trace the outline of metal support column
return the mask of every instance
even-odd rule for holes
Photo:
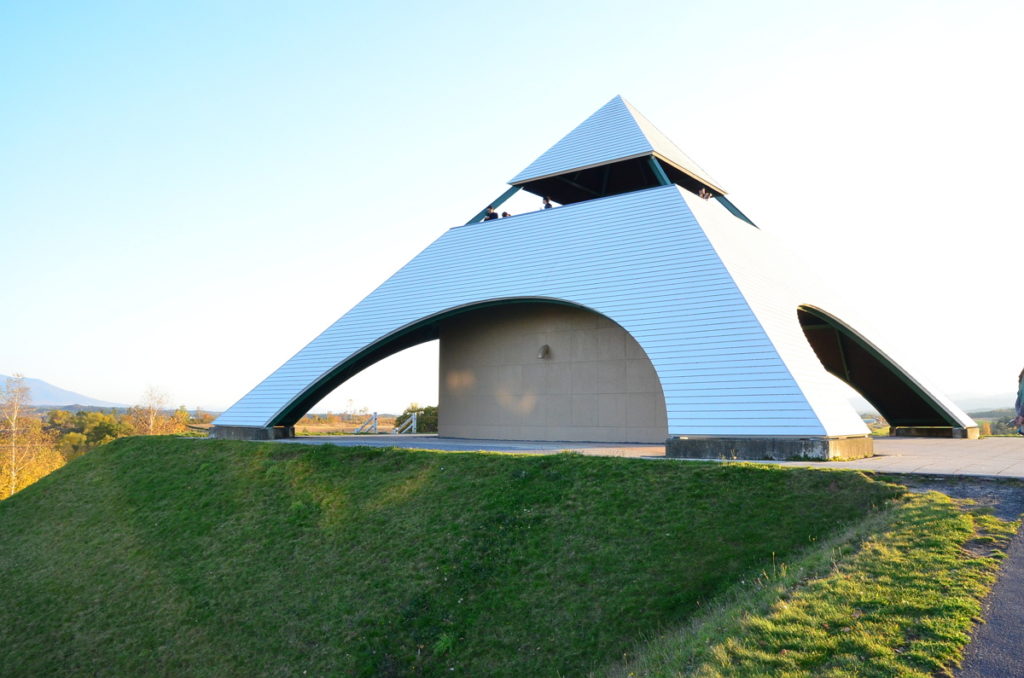
[[[665,186],[672,184],[664,170],[656,158],[652,155],[647,157],[651,168],[660,185]]]

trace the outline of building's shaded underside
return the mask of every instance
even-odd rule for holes
[[[875,407],[892,427],[955,427],[960,425],[940,403],[914,382],[912,378],[857,333],[821,311],[802,307],[798,312],[799,321],[808,340],[825,369],[851,387]]]
[[[646,156],[540,179],[522,184],[523,189],[538,196],[547,197],[560,204],[568,204],[601,197],[651,188],[663,184],[651,162],[651,156]],[[659,160],[654,160],[670,181],[695,193],[706,185],[669,164]]]

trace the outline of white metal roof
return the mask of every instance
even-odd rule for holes
[[[672,185],[451,229],[217,419],[216,425],[265,427],[274,423],[274,417],[337,365],[403,327],[450,310],[501,299],[549,299],[573,303],[605,315],[629,331],[651,359],[663,387],[670,435],[863,435],[865,427],[802,337],[794,305],[814,300],[797,292],[799,281],[787,278],[791,260],[777,247],[769,258],[757,255],[769,240],[714,201],[703,201]]]
[[[719,192],[726,193],[702,169],[621,96],[616,96],[568,134],[507,183],[514,185],[636,157],[653,154]]]
[[[407,329],[452,311],[504,300],[538,299],[571,303],[607,316],[631,334],[650,358],[664,390],[669,435],[718,436],[807,436],[864,434],[867,429],[816,356],[800,326],[797,311],[803,304],[823,309],[870,339],[879,351],[875,335],[864,335],[862,320],[836,296],[805,274],[803,266],[775,239],[738,218],[716,200],[703,200],[673,184],[450,229],[219,417],[217,426],[267,427],[278,423],[292,404],[304,400],[344,366]],[[676,148],[618,96],[513,180],[524,181],[560,171],[578,162],[596,163],[653,152],[678,164],[687,160]],[[914,385],[933,397],[965,428],[975,424],[962,411],[914,375]]]

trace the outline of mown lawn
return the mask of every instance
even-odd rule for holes
[[[135,437],[101,447],[0,504],[0,643],[3,675],[376,676],[576,676],[604,670],[634,653],[638,642],[685,625],[736,582],[795,559],[867,520],[883,520],[900,489],[856,473],[572,456],[518,456]]]
[[[638,635],[685,619],[697,606],[746,571],[804,547],[885,502],[895,490],[857,475],[570,456],[524,457],[141,438],[102,447],[0,506],[0,578],[6,590],[0,617],[0,644],[15,675],[304,675],[575,675],[619,657]]]
[[[1005,522],[937,492],[909,496],[907,500],[822,543],[822,549],[808,551],[789,566],[738,585],[708,612],[639,646],[630,660],[603,674],[607,677],[692,676],[699,678],[925,678],[952,675],[981,611],[981,600],[993,584],[1004,549],[1020,522]]]

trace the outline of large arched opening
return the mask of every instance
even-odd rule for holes
[[[328,394],[365,369],[405,349],[439,339],[439,431],[442,436],[465,438],[615,442],[663,442],[667,436],[667,415],[661,383],[647,354],[626,330],[607,317],[576,304],[548,298],[509,298],[468,305],[423,318],[386,336],[349,357],[287,404],[273,419],[271,426],[289,428]]]
[[[797,313],[802,330],[815,353],[825,369],[855,390],[865,399],[887,420],[894,431],[898,428],[915,430],[934,429],[950,432],[964,430],[955,414],[877,347],[848,325],[820,308],[806,305],[798,307]]]

